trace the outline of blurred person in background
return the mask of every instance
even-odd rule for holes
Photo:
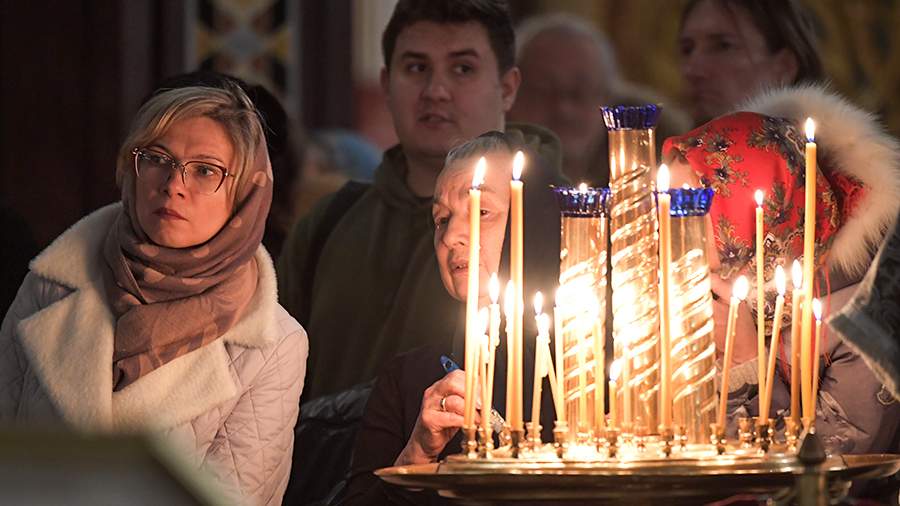
[[[820,82],[824,79],[823,65],[818,51],[810,17],[797,0],[690,0],[683,8],[678,42],[686,103],[696,125],[732,111],[742,102],[769,88],[777,88],[792,84]]]
[[[607,131],[599,107],[610,105],[642,105],[650,103],[663,104],[663,111],[657,131],[659,141],[687,130],[690,125],[685,114],[647,88],[624,79],[615,56],[615,51],[609,39],[589,22],[572,14],[557,13],[528,18],[517,29],[517,61],[522,73],[522,84],[516,101],[508,116],[511,120],[537,124],[548,128],[558,135],[562,144],[564,174],[574,182],[586,182],[593,186],[607,186],[609,181],[609,168]]]
[[[36,257],[0,329],[0,424],[13,427],[56,426],[81,432],[146,432],[161,435],[186,454],[194,466],[216,475],[222,490],[237,503],[280,504],[288,481],[299,398],[303,385],[308,344],[304,330],[277,302],[274,264],[261,242],[272,197],[273,178],[258,110],[237,83],[225,80],[217,87],[192,86],[157,90],[141,107],[119,152],[115,172],[122,199],[81,219]],[[240,430],[250,422],[254,430]]]

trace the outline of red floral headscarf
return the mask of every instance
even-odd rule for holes
[[[802,256],[805,200],[805,140],[791,120],[747,112],[740,112],[718,118],[684,135],[667,139],[662,150],[667,160],[680,157],[689,164],[704,185],[712,188],[716,194],[710,212],[716,244],[722,266],[720,273],[725,280],[749,267],[755,270],[755,192],[758,188],[765,193],[764,210],[766,280],[772,279],[775,265],[780,264],[789,269],[792,260]],[[828,169],[828,160],[819,160],[817,173],[816,254],[818,267],[824,266],[832,240],[863,194],[864,188],[860,181]]]

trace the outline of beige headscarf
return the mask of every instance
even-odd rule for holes
[[[128,176],[122,186],[123,208],[107,235],[103,253],[109,269],[106,278],[107,294],[117,320],[115,331],[112,371],[114,391],[118,391],[159,367],[220,337],[238,322],[256,291],[258,273],[254,255],[259,248],[272,198],[273,178],[265,142],[262,138],[253,157],[245,190],[237,198],[234,213],[218,233],[205,243],[190,248],[169,248],[154,244],[140,227],[135,209],[134,175]]]

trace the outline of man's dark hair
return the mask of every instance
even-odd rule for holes
[[[515,58],[515,34],[507,0],[399,0],[382,36],[382,49],[385,66],[389,69],[397,38],[403,30],[420,21],[428,21],[440,24],[460,24],[473,21],[479,23],[484,27],[492,49],[498,62],[498,70],[502,74],[514,66]]]
[[[749,14],[753,24],[764,38],[771,54],[786,48],[795,55],[797,62],[797,75],[793,84],[804,82],[814,82],[823,80],[825,76],[824,68],[818,50],[812,21],[809,12],[804,9],[797,0],[716,0],[734,18],[736,8],[742,9]],[[681,27],[695,7],[699,4],[699,0],[689,0],[683,7],[681,19]]]

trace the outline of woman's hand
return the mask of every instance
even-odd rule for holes
[[[403,450],[395,461],[395,465],[405,465],[435,462],[440,453],[464,423],[465,372],[460,369],[448,374],[425,390],[419,414],[411,436]]]
[[[750,311],[748,303],[744,301],[739,305],[733,347],[732,366],[757,358],[757,332],[755,322]],[[714,335],[718,354],[724,354],[728,314],[731,298],[731,285],[715,273],[711,273],[713,291],[716,296],[713,301],[713,317],[715,325]]]

